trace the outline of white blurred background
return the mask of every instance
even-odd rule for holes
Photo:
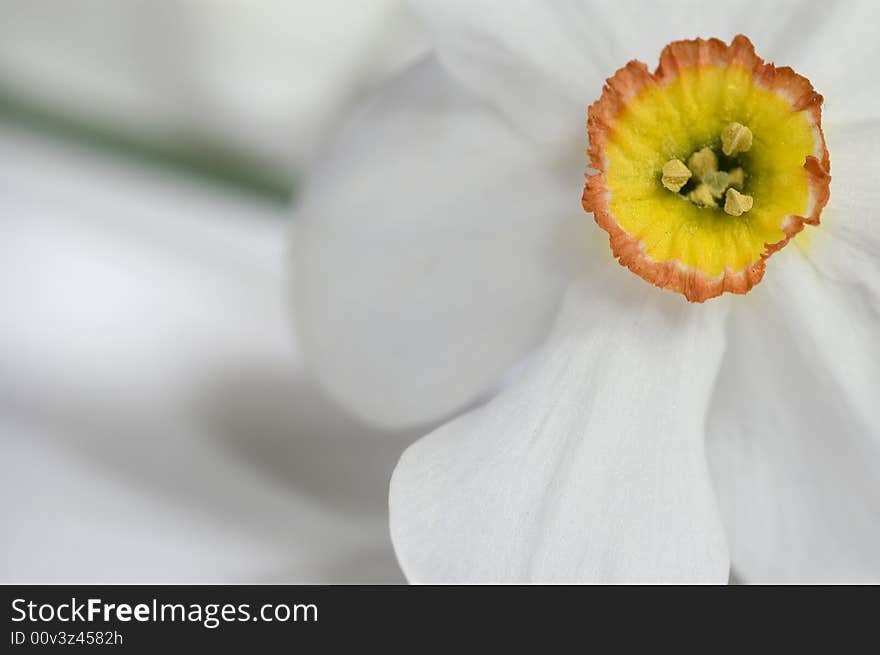
[[[356,101],[427,49],[422,32],[402,2],[381,0],[0,0],[0,216],[2,253],[0,335],[0,481],[3,492],[0,582],[402,582],[387,535],[386,498],[389,473],[412,434],[378,434],[352,421],[323,398],[304,371],[286,297],[289,241],[295,237],[296,184],[325,136]]]

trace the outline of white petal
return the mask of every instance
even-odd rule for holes
[[[573,146],[583,148],[587,105],[600,93],[603,79],[617,67],[613,54],[588,37],[590,23],[586,6],[571,7],[565,12],[557,3],[507,2],[502,6],[490,2],[457,0],[438,2],[420,0],[415,3],[423,18],[441,59],[451,72],[469,88],[495,104],[532,138],[551,146],[568,141]]]
[[[831,200],[821,216],[822,224],[797,241],[808,258],[824,275],[839,283],[857,288],[864,297],[863,301],[871,303],[876,311],[880,312],[880,189],[871,163],[880,159],[880,116],[875,120],[840,125],[832,124],[825,129],[832,163]]]
[[[829,3],[820,0],[804,4],[803,9],[794,15],[784,36],[771,45],[768,56],[780,65],[790,65],[799,73],[808,77],[819,92],[824,95],[823,118],[826,128],[837,123],[877,118],[880,105],[880,79],[874,66],[866,63],[880,60],[880,41],[876,36],[876,26],[880,20],[877,3],[870,0],[852,0],[845,3]],[[763,3],[773,8],[776,3]]]
[[[765,281],[748,297],[749,303],[737,315],[719,389],[709,423],[713,471],[730,534],[735,569],[746,581],[853,581],[880,580],[880,489],[876,472],[880,464],[880,414],[876,400],[880,382],[880,345],[876,327],[880,318],[880,196],[868,163],[880,156],[880,122],[868,121],[840,125],[832,122],[825,128],[832,157],[832,196],[819,225],[769,261]]]
[[[729,348],[708,423],[710,462],[729,533],[734,572],[746,582],[880,582],[880,414],[876,396],[880,385],[880,342],[877,338],[878,313],[857,286],[835,282],[813,267],[797,249],[789,247],[772,259],[764,282],[733,315]]]
[[[400,564],[411,582],[727,582],[728,573],[727,549],[704,458],[703,423],[722,349],[725,301],[692,306],[676,295],[661,292],[616,267],[608,267],[607,296],[585,297],[581,288],[569,291],[556,329],[526,375],[484,407],[443,426],[408,449],[395,470],[390,489],[391,531]]]
[[[880,157],[880,122],[833,127],[829,130],[833,177],[830,203],[822,215],[822,224],[796,242],[797,248],[777,262],[778,272],[767,272],[774,280],[768,289],[786,300],[780,306],[789,322],[799,325],[798,343],[845,394],[853,408],[875,432],[880,430],[880,415],[877,411],[876,395],[880,386],[880,341],[877,330],[880,311],[880,195],[873,175],[865,164]]]
[[[541,169],[529,148],[489,109],[461,91],[434,60],[427,60],[405,73],[354,118],[316,168],[300,217],[295,277],[296,300],[305,348],[322,382],[337,399],[369,421],[395,426],[439,418],[479,397],[516,360],[546,334],[567,276],[563,260],[572,229],[592,228],[580,205],[582,179],[564,180]]]
[[[760,48],[785,32],[801,5],[793,1],[771,3],[730,1],[706,6],[705,2],[672,0],[650,3],[629,1],[572,3],[559,0],[536,2],[528,0],[504,2],[503,8],[487,0],[417,0],[416,4],[443,63],[460,81],[504,111],[520,129],[538,142],[557,148],[580,147],[587,106],[599,97],[604,80],[632,59],[641,59],[653,69],[665,44],[678,39],[715,36],[728,40],[740,31],[749,34]]]

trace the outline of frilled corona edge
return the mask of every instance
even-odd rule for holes
[[[761,281],[768,257],[785,246],[807,224],[818,225],[821,212],[830,196],[830,161],[821,127],[821,107],[823,99],[808,80],[788,67],[776,67],[757,56],[753,45],[747,37],[738,34],[729,45],[716,38],[678,41],[668,44],[661,53],[659,65],[653,75],[644,63],[632,60],[607,80],[600,98],[588,108],[589,164],[598,173],[588,174],[582,201],[585,210],[594,214],[597,224],[609,233],[612,252],[619,262],[644,279],[659,287],[682,293],[691,302],[702,302],[726,292],[744,294]],[[738,65],[750,72],[756,85],[785,97],[794,112],[806,112],[812,125],[816,147],[813,156],[806,157],[804,167],[808,175],[810,198],[806,215],[789,215],[783,219],[782,230],[786,237],[775,243],[767,243],[760,257],[738,272],[727,268],[721,275],[711,276],[699,269],[674,261],[656,261],[647,255],[643,244],[624,230],[615,219],[610,209],[611,194],[607,184],[606,144],[617,117],[630,100],[649,85],[667,86],[685,69],[707,66],[727,66]]]

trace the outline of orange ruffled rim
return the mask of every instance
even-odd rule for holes
[[[784,247],[806,224],[819,225],[821,212],[830,197],[830,160],[821,126],[821,107],[823,98],[807,79],[788,67],[777,67],[758,56],[751,41],[745,35],[737,35],[729,45],[716,38],[676,41],[667,45],[661,53],[659,65],[653,75],[644,63],[632,60],[607,80],[600,98],[588,108],[589,166],[599,172],[587,176],[582,202],[585,211],[593,213],[597,224],[608,233],[611,249],[619,263],[655,286],[681,293],[691,302],[702,302],[726,292],[744,294],[760,282],[765,272],[767,258]],[[808,156],[805,161],[810,191],[810,204],[805,216],[793,215],[786,217],[782,229],[786,236],[779,242],[767,244],[761,257],[741,271],[726,270],[721,276],[708,276],[702,270],[684,265],[676,261],[656,261],[646,255],[641,242],[624,231],[614,218],[609,208],[610,196],[606,181],[605,145],[616,118],[627,102],[649,84],[667,85],[684,69],[701,66],[728,66],[735,64],[750,70],[757,85],[786,97],[795,112],[804,111],[809,115],[821,151],[820,156]]]

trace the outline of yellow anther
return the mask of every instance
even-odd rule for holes
[[[723,129],[721,136],[723,153],[728,156],[733,156],[739,153],[748,151],[752,147],[753,136],[751,131],[748,127],[736,122],[732,122]]]
[[[724,208],[725,213],[734,216],[739,216],[751,209],[753,205],[753,199],[751,196],[742,194],[732,188],[727,190]]]
[[[678,192],[688,181],[691,177],[692,173],[682,161],[678,159],[672,159],[662,166],[662,183],[664,187],[673,192]]]
[[[712,193],[708,185],[704,183],[701,183],[692,191],[688,195],[688,199],[695,204],[706,207],[717,206]]]
[[[702,181],[705,175],[718,170],[718,162],[717,157],[710,147],[705,147],[700,150],[692,154],[688,159],[687,166],[693,174],[698,180]]]
[[[745,176],[744,171],[740,166],[731,170],[728,174],[728,182],[729,186],[741,191],[743,190]]]

